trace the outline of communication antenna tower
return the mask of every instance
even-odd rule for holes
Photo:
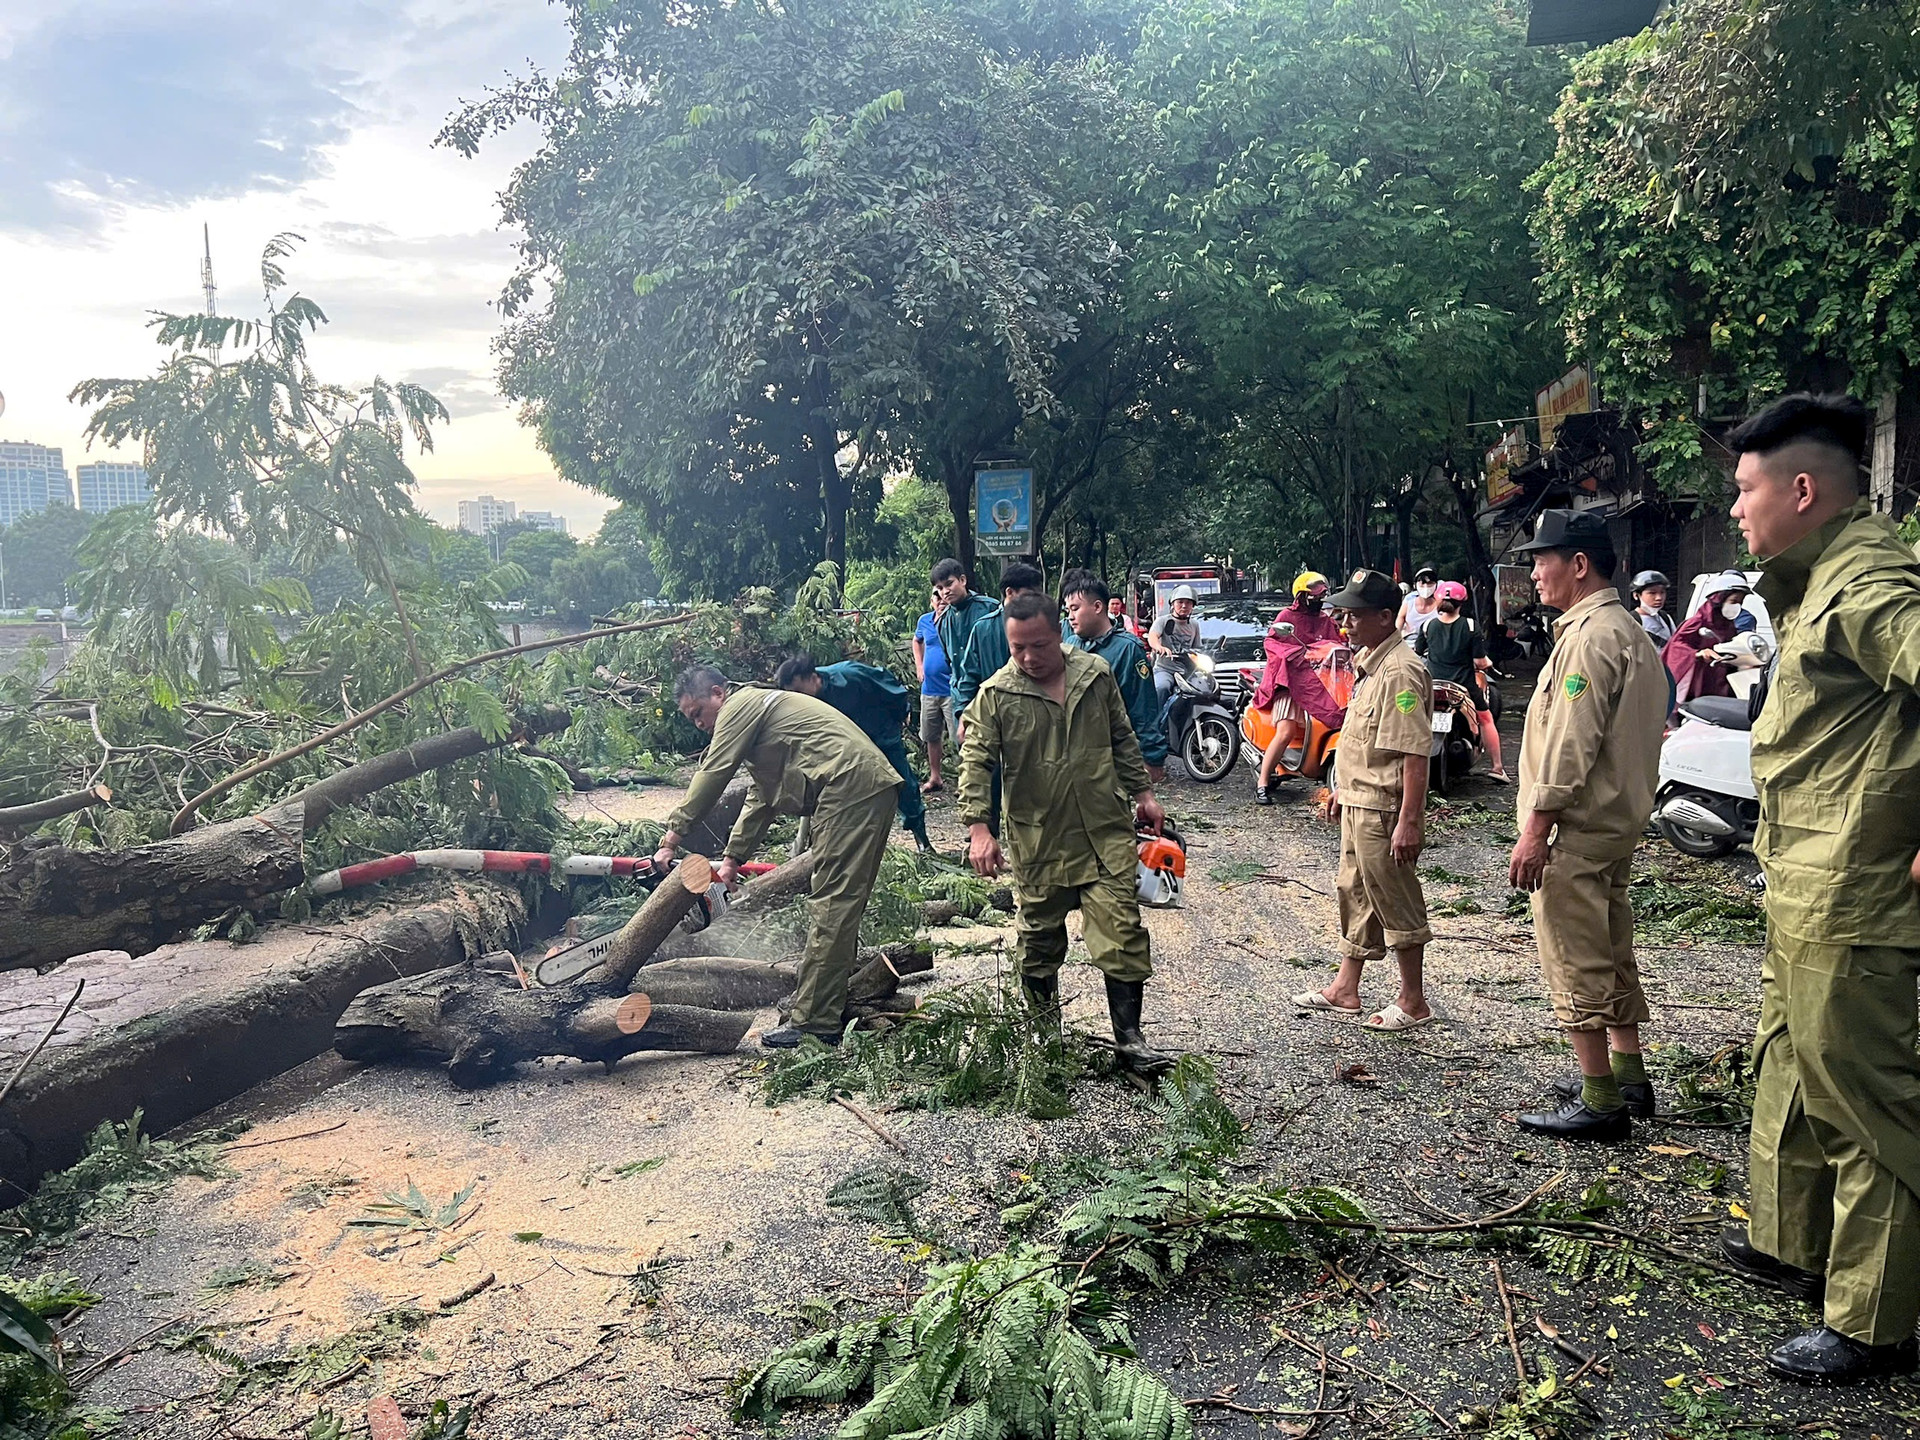
[[[210,227],[203,223],[203,258],[201,264],[201,281],[205,302],[205,314],[211,318],[217,314],[216,291],[210,249]]]

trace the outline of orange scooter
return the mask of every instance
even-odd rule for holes
[[[1331,775],[1337,755],[1340,731],[1300,710],[1306,728],[1303,743],[1283,751],[1272,772],[1273,781],[1296,777],[1319,781]],[[1343,711],[1350,702],[1356,681],[1350,646],[1328,640],[1307,648],[1307,659],[1330,696]],[[1244,743],[1241,754],[1257,772],[1278,727],[1265,710],[1252,706],[1250,694],[1240,716],[1239,727]]]

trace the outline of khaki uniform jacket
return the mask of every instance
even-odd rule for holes
[[[1920,563],[1887,521],[1862,503],[1766,564],[1759,588],[1772,616],[1780,649],[1777,668],[1752,734],[1752,766],[1760,801],[1761,822],[1754,847],[1768,881],[1766,908],[1770,926],[1798,939],[1843,945],[1920,948],[1920,903],[1908,869],[1920,844]]]
[[[850,720],[822,700],[804,694],[744,685],[728,696],[719,713],[711,741],[681,805],[667,820],[668,828],[682,836],[712,808],[743,762],[751,781],[746,801],[725,848],[725,855],[742,862],[753,854],[776,815],[810,815],[823,806],[848,805],[899,785],[902,778],[873,742]]]
[[[964,824],[986,823],[990,809],[992,767],[1003,766],[1003,834],[1017,889],[1027,893],[1092,884],[1102,873],[1132,875],[1137,865],[1137,844],[1130,799],[1150,787],[1148,773],[1117,683],[1104,659],[1077,649],[1067,650],[1065,706],[1055,703],[1010,661],[979,688],[969,709],[959,777],[959,815]]]
[[[1398,813],[1402,805],[1405,757],[1430,754],[1432,749],[1432,684],[1428,671],[1398,631],[1355,660],[1359,678],[1340,737],[1336,771],[1339,803],[1344,807]]]
[[[1558,832],[1554,846],[1595,861],[1618,859],[1633,852],[1650,818],[1657,786],[1659,756],[1669,701],[1669,680],[1654,643],[1611,589],[1580,600],[1555,622],[1555,646],[1529,705],[1521,752],[1518,803],[1522,823],[1529,812],[1558,812]]]

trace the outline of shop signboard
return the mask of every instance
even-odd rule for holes
[[[1484,453],[1484,470],[1487,505],[1496,508],[1521,492],[1522,487],[1510,477],[1527,461],[1527,433],[1525,425],[1521,424],[1504,432],[1499,441]]]
[[[1495,613],[1497,623],[1506,624],[1538,602],[1531,576],[1531,565],[1524,565],[1498,565],[1494,566],[1495,580]]]
[[[1033,507],[1033,472],[1030,468],[980,469],[975,476],[976,537],[979,551],[997,555],[1021,555],[1033,553],[1032,519]]]
[[[1584,364],[1575,367],[1555,381],[1536,392],[1536,409],[1540,432],[1540,445],[1543,453],[1551,449],[1561,423],[1567,415],[1590,413],[1593,408],[1593,394],[1590,370]]]

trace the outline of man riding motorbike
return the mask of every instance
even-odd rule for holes
[[[1336,622],[1323,609],[1330,582],[1320,572],[1304,571],[1292,582],[1293,603],[1276,615],[1263,642],[1267,659],[1261,682],[1253,698],[1253,707],[1266,711],[1276,726],[1274,736],[1262,755],[1254,801],[1262,806],[1274,804],[1270,789],[1274,769],[1289,748],[1301,745],[1305,734],[1303,712],[1336,729],[1344,722],[1344,711],[1327,692],[1315,672],[1307,651],[1323,643],[1341,643],[1342,637]]]
[[[1472,700],[1476,713],[1478,738],[1490,761],[1490,779],[1502,785],[1511,781],[1504,768],[1498,729],[1491,711],[1483,673],[1491,668],[1485,641],[1463,610],[1469,595],[1464,585],[1454,581],[1443,581],[1437,588],[1438,612],[1413,638],[1413,652],[1425,660],[1433,679],[1461,686]]]

